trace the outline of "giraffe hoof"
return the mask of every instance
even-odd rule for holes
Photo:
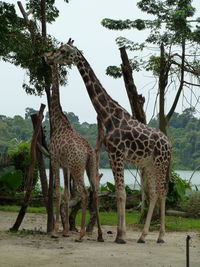
[[[86,231],[87,236],[92,236],[93,232],[91,231],[88,232]]]
[[[70,227],[70,231],[77,232],[78,232],[78,229],[75,227]]]
[[[82,241],[82,239],[75,239],[75,242],[81,243]]]
[[[64,234],[63,232],[62,236],[65,237],[69,237],[69,234]]]
[[[122,239],[118,238],[116,238],[115,242],[118,244],[126,244],[126,241]]]
[[[158,243],[164,243],[166,242],[162,239],[158,239],[157,242]]]
[[[99,242],[104,242],[104,239],[102,237],[98,237],[97,240]]]
[[[140,238],[141,239],[138,239],[137,243],[145,243],[145,240],[144,240]]]
[[[57,239],[59,236],[57,234],[53,234],[52,233],[51,238]]]

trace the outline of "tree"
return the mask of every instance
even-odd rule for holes
[[[198,77],[200,73],[199,54],[200,32],[200,28],[198,24],[200,21],[200,18],[193,20],[189,18],[194,17],[195,9],[191,4],[192,0],[168,0],[162,1],[156,0],[142,0],[137,3],[137,5],[142,11],[154,16],[155,20],[147,20],[137,19],[133,21],[129,20],[123,20],[102,19],[102,25],[107,28],[115,30],[134,29],[140,30],[149,29],[150,33],[145,42],[146,43],[139,44],[122,37],[117,38],[117,44],[120,46],[124,46],[128,49],[134,51],[144,51],[148,48],[148,44],[155,45],[160,49],[160,55],[155,55],[151,54],[149,58],[145,61],[137,56],[132,60],[130,60],[133,70],[138,70],[143,69],[148,71],[152,71],[153,75],[158,78],[159,110],[159,127],[166,135],[168,123],[174,112],[183,89],[190,85],[199,86]],[[165,106],[166,93],[174,84],[174,88],[178,88],[175,97],[169,110],[166,115]],[[112,67],[111,69],[107,69],[107,73],[118,78],[120,75],[120,69]],[[193,76],[197,82],[192,84],[188,80],[189,74]],[[193,29],[192,25],[197,27]],[[172,84],[174,80],[176,83]]]
[[[58,9],[54,6],[55,0],[43,0],[39,1],[33,0],[27,0],[26,7],[30,11],[26,12],[20,1],[16,2],[23,16],[23,19],[17,16],[14,6],[1,1],[0,2],[1,27],[0,28],[1,37],[0,48],[0,56],[6,61],[21,67],[27,71],[29,78],[29,84],[23,84],[23,87],[27,93],[31,94],[40,95],[45,91],[47,98],[48,107],[50,107],[50,99],[51,73],[51,69],[45,62],[43,56],[44,52],[54,49],[59,43],[56,39],[47,34],[46,23],[51,23],[58,17],[59,13]],[[52,218],[53,212],[52,204],[53,202],[53,178],[50,166],[49,191],[49,199],[48,203],[49,207],[47,231],[51,231],[53,222]],[[61,81],[62,85],[66,83],[66,76],[67,72],[64,67],[60,67]],[[41,33],[38,27],[38,20],[41,24]],[[27,18],[32,13],[32,19]],[[64,1],[68,3],[68,0]]]

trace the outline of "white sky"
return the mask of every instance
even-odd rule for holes
[[[131,19],[144,18],[145,14],[140,12],[136,5],[137,1],[127,0],[71,0],[69,5],[62,0],[57,0],[56,5],[60,11],[60,16],[52,25],[48,25],[47,30],[49,34],[51,34],[64,43],[68,41],[69,37],[75,40],[75,46],[84,52],[84,55],[92,67],[97,76],[108,93],[125,108],[130,111],[129,104],[124,85],[123,79],[113,79],[105,74],[106,67],[110,65],[120,65],[121,61],[118,48],[115,42],[116,37],[123,36],[128,38],[136,42],[141,42],[147,37],[148,33],[144,31],[139,32],[135,30],[119,31],[111,31],[103,27],[100,23],[103,18],[122,19]],[[15,115],[20,115],[24,117],[26,106],[38,110],[41,103],[46,104],[46,97],[31,96],[26,94],[22,87],[23,81],[28,79],[25,71],[11,64],[0,61],[1,81],[0,114],[12,117]],[[70,72],[68,79],[68,85],[60,89],[61,93],[61,104],[64,111],[73,112],[79,116],[80,123],[86,121],[90,123],[96,122],[96,114],[92,105],[81,77],[75,65]],[[150,77],[150,73],[134,73],[135,82],[139,92],[145,96],[147,103],[148,93],[149,89],[153,87],[155,81]],[[154,102],[156,94],[156,90],[151,91],[150,101],[147,108],[147,116],[149,120],[152,115]],[[200,10],[200,4],[199,0],[194,0],[193,2],[199,14]],[[166,104],[170,105],[174,92],[171,91]],[[176,111],[180,113],[183,109],[181,98],[178,107]],[[6,1],[6,2],[15,4],[18,10],[17,1]],[[25,6],[25,1],[20,2]]]

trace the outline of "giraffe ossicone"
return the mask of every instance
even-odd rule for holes
[[[49,150],[53,173],[55,178],[56,196],[56,215],[54,227],[52,234],[52,237],[58,237],[59,225],[60,209],[61,199],[60,184],[59,169],[62,168],[64,172],[64,202],[66,213],[65,220],[63,224],[63,236],[68,236],[69,230],[69,202],[70,196],[69,175],[71,175],[81,196],[82,210],[81,228],[79,238],[76,240],[80,242],[85,234],[85,220],[88,196],[88,194],[84,184],[84,171],[86,170],[93,194],[94,208],[96,213],[98,229],[98,241],[102,242],[103,241],[101,228],[100,225],[98,205],[98,196],[99,184],[95,150],[86,139],[73,129],[67,117],[63,112],[60,104],[59,89],[59,71],[56,62],[51,62],[52,74],[52,84],[50,100],[50,117],[52,128],[52,135],[49,144]],[[46,53],[45,57],[47,64],[50,53]]]
[[[161,203],[161,225],[157,242],[160,243],[164,242],[165,226],[165,204],[167,189],[166,190],[167,178],[167,173],[171,156],[171,146],[166,136],[159,130],[148,126],[138,121],[114,100],[108,94],[99,81],[90,65],[81,52],[73,44],[70,39],[69,42],[61,46],[56,52],[52,52],[49,62],[53,61],[61,65],[73,63],[76,65],[81,75],[92,103],[105,129],[104,144],[109,157],[110,165],[112,169],[116,186],[116,194],[118,206],[118,220],[116,242],[121,244],[125,243],[126,236],[125,209],[126,195],[124,183],[124,161],[139,165],[144,171],[148,188],[149,198],[150,202],[148,212],[143,230],[138,242],[145,243],[145,238],[148,233],[153,211],[158,197]]]

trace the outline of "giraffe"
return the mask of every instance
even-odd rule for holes
[[[124,183],[124,161],[138,165],[144,170],[149,194],[149,204],[148,211],[143,229],[137,243],[145,243],[145,237],[147,236],[154,208],[158,198],[161,204],[161,225],[157,241],[159,243],[164,243],[165,225],[165,204],[167,189],[167,173],[171,156],[171,145],[166,136],[159,130],[139,122],[135,117],[131,115],[113,99],[108,94],[99,81],[90,65],[81,52],[73,44],[73,42],[70,38],[67,44],[62,45],[57,51],[53,52],[49,58],[49,62],[52,61],[62,65],[67,64],[74,64],[76,65],[85,84],[87,91],[95,110],[105,129],[104,142],[105,147],[108,154],[116,186],[117,210],[118,215],[117,232],[115,242],[121,244],[126,243],[125,203],[126,201],[126,195]]]
[[[50,116],[52,127],[52,136],[49,143],[49,150],[55,182],[56,192],[56,216],[54,228],[51,235],[53,237],[58,237],[60,207],[61,201],[60,186],[59,167],[63,168],[64,176],[64,199],[66,214],[65,222],[63,224],[63,236],[68,236],[69,228],[69,200],[70,196],[69,177],[70,173],[81,195],[82,209],[82,215],[80,235],[75,241],[81,242],[83,237],[85,234],[85,219],[88,196],[87,191],[84,185],[84,171],[86,171],[93,192],[95,212],[96,211],[98,230],[98,241],[103,242],[102,233],[99,220],[98,201],[98,186],[99,186],[95,151],[86,139],[83,137],[73,129],[67,117],[63,112],[60,104],[59,89],[59,74],[58,65],[55,63],[51,64],[52,74],[52,91],[50,101],[50,106],[51,116]],[[48,65],[48,52],[44,56]]]

